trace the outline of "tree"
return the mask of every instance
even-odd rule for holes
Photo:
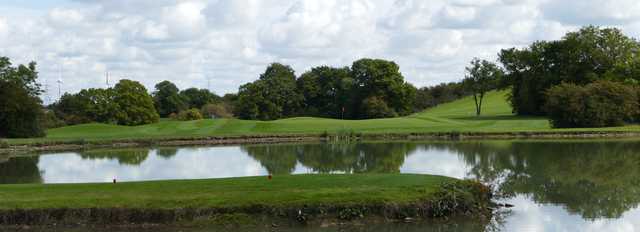
[[[415,100],[416,88],[410,84],[405,82],[403,76],[399,71],[399,67],[395,62],[378,59],[368,59],[364,58],[354,62],[351,68],[351,74],[354,81],[354,85],[355,95],[353,100],[354,104],[363,104],[364,100],[370,97],[378,97],[388,105],[388,107],[400,115],[406,115],[413,112],[413,101]],[[355,112],[354,118],[372,118],[368,115],[363,112]],[[361,107],[353,107],[356,109],[364,109]]]
[[[206,89],[189,88],[184,90],[179,93],[186,102],[188,108],[195,108],[200,109],[205,105],[211,103],[219,103],[222,98]]]
[[[176,113],[188,108],[187,101],[181,94],[180,95],[177,86],[169,81],[163,81],[155,85],[155,90],[153,94],[153,99],[157,110],[160,116],[165,117],[172,113]]]
[[[121,125],[137,125],[153,123],[159,121],[159,116],[154,107],[153,101],[152,97],[148,94],[147,90],[140,82],[124,79],[119,81],[119,83],[114,86],[114,103],[119,106],[119,110],[116,114],[117,123]]]
[[[476,109],[476,116],[479,116],[481,113],[482,103],[485,93],[496,88],[499,80],[500,80],[504,72],[495,64],[485,60],[481,60],[474,58],[471,62],[471,66],[466,67],[467,74],[463,82],[465,87],[473,96]]]
[[[340,68],[336,68],[324,66],[315,67],[301,75],[297,80],[297,89],[304,97],[302,111],[303,115],[323,117],[342,118],[342,109],[348,112],[352,112],[350,101],[351,95],[351,90],[353,86],[353,80],[350,75],[350,71],[348,67]]]
[[[66,93],[55,103],[51,106],[58,117],[64,120],[66,124],[71,125],[92,122],[113,123],[117,123],[116,114],[120,109],[120,106],[116,104],[114,100],[115,94],[113,88],[105,89],[99,89],[92,88],[88,89],[84,89],[75,94]]]
[[[0,57],[0,137],[41,137],[45,135],[44,128],[40,123],[42,122],[43,112],[42,103],[38,95],[41,93],[40,85],[36,82],[37,78],[36,63],[31,61],[27,66],[21,65],[13,67],[8,57]]]
[[[543,107],[546,101],[544,91],[553,86],[564,82],[585,85],[600,79],[619,80],[638,79],[632,75],[638,73],[637,56],[640,46],[637,41],[624,35],[620,30],[613,28],[603,28],[588,26],[574,32],[567,33],[561,40],[553,41],[542,41],[536,42],[524,49],[517,49],[513,48],[502,50],[499,54],[499,59],[505,68],[507,84],[511,87],[510,101],[516,113],[523,115],[545,115]]]
[[[300,108],[302,97],[296,89],[296,79],[293,69],[289,66],[276,63],[272,63],[265,71],[258,80],[241,86],[238,95],[237,103],[235,107],[239,118],[247,119],[272,120],[296,115]]]

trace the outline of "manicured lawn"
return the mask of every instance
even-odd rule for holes
[[[118,183],[70,184],[40,184],[0,185],[0,209],[67,208],[117,207],[132,208],[190,208],[243,207],[257,204],[276,207],[320,204],[336,205],[341,203],[350,204],[360,203],[365,204],[389,202],[394,203],[402,203],[428,199],[431,193],[438,190],[441,183],[456,180],[448,177],[425,175],[401,174],[354,174],[352,175],[295,175],[275,176],[271,181],[264,177],[248,177],[217,179],[137,182]]]
[[[342,120],[306,117],[301,117],[270,121],[260,121],[228,119],[188,121],[184,122],[163,120],[158,123],[132,127],[102,124],[88,124],[71,126],[49,130],[46,139],[11,139],[9,143],[24,143],[53,140],[55,141],[81,139],[94,140],[123,139],[196,137],[207,136],[285,134],[307,134],[336,133],[342,131],[351,131],[359,133],[417,133],[440,132],[486,132],[559,131],[640,131],[640,126],[634,125],[622,127],[600,128],[565,129],[559,130],[551,129],[547,119],[542,117],[525,117],[513,115],[511,109],[506,100],[506,91],[488,93],[485,99],[482,116],[478,117],[474,115],[475,110],[473,101],[470,97],[435,107],[419,113],[404,117],[384,119],[360,120]]]

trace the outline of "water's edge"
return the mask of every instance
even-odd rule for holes
[[[46,141],[24,144],[10,144],[6,147],[0,149],[0,155],[44,151],[68,151],[101,148],[125,148],[159,146],[182,146],[205,145],[234,145],[257,144],[268,144],[300,142],[342,141],[377,140],[383,141],[400,140],[419,140],[423,139],[436,140],[457,140],[480,139],[550,139],[603,138],[627,138],[640,137],[640,132],[616,131],[546,131],[544,132],[447,132],[425,133],[403,133],[369,134],[331,135],[324,134],[316,135],[300,135],[296,134],[274,135],[217,136],[199,137],[159,138],[121,139],[97,140],[87,140],[83,139],[52,141]]]

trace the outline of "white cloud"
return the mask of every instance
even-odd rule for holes
[[[29,9],[28,4],[0,6],[0,55],[9,56],[16,64],[35,60],[39,63],[41,82],[54,86],[62,65],[64,84],[62,91],[75,92],[82,88],[104,86],[104,71],[111,71],[113,79],[128,78],[139,80],[149,88],[159,81],[172,80],[180,87],[206,87],[209,78],[212,90],[219,93],[236,92],[239,85],[257,78],[269,62],[282,62],[292,65],[298,74],[317,65],[347,66],[356,59],[364,57],[391,59],[398,63],[406,79],[418,86],[431,85],[461,79],[464,67],[475,56],[494,60],[500,48],[526,45],[536,40],[558,39],[569,30],[573,30],[584,24],[613,25],[620,27],[629,35],[640,36],[640,16],[639,3],[630,0],[598,1],[498,0],[435,0],[431,1],[411,0],[356,0],[352,1],[330,0],[188,0],[182,1],[160,0],[85,0]],[[53,99],[58,93],[49,91]]]

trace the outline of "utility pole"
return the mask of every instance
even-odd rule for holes
[[[58,97],[61,98],[61,89],[62,79],[63,67],[61,63],[60,68],[59,77],[57,81],[56,81],[58,85]]]
[[[61,86],[62,82],[61,79],[59,79],[57,80],[58,88],[58,95],[60,99],[61,97]]]
[[[44,87],[45,88],[44,92],[45,96],[45,100],[46,104],[50,104],[51,100],[49,95],[48,84],[49,83],[45,82]]]
[[[107,70],[105,73],[106,82],[105,82],[106,84],[106,88],[110,88],[109,79],[109,73]]]

